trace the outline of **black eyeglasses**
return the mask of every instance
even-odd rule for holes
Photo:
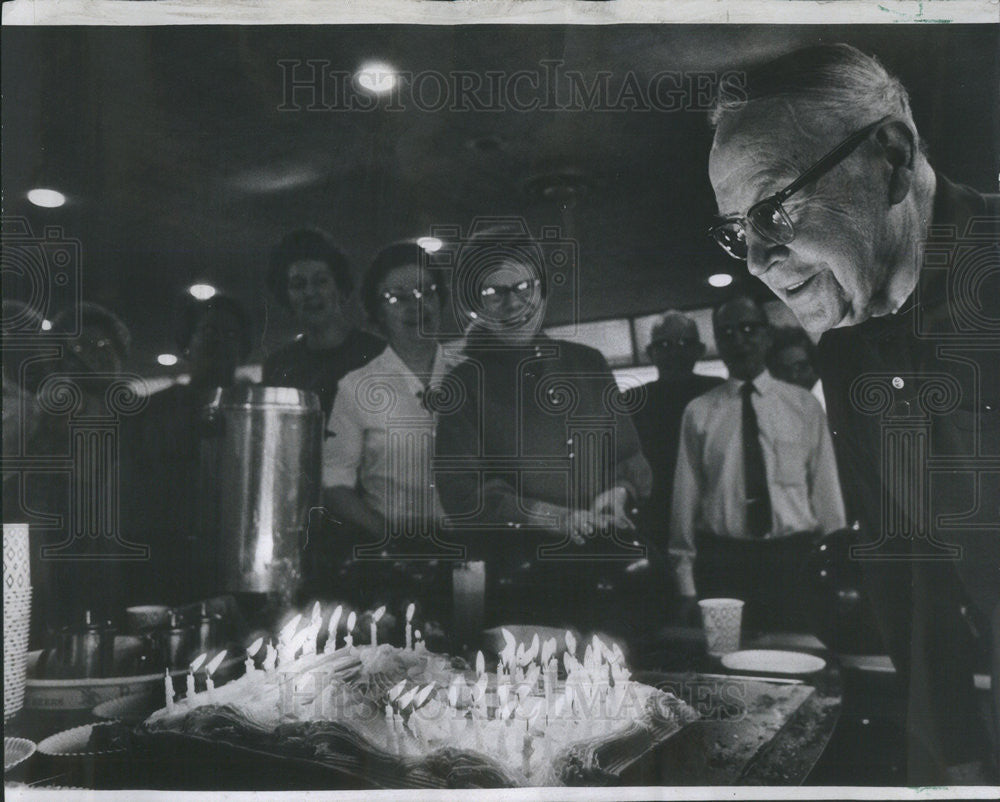
[[[519,300],[527,299],[540,284],[540,278],[526,279],[510,285],[487,285],[481,288],[480,293],[485,302],[498,303],[507,296],[511,296]]]
[[[655,340],[650,342],[648,348],[652,350],[663,350],[686,349],[698,345],[701,339],[694,337],[681,337],[674,339],[663,339]]]
[[[389,290],[382,293],[381,299],[383,303],[390,305],[396,305],[403,301],[407,301],[411,300],[418,301],[425,298],[430,298],[435,296],[437,291],[437,284],[431,284],[422,289],[416,288],[408,290]]]
[[[751,206],[744,217],[736,216],[728,217],[710,229],[709,234],[729,256],[742,261],[748,258],[747,223],[763,238],[769,242],[780,245],[787,244],[795,239],[795,231],[792,221],[781,204],[805,186],[816,181],[831,170],[847,157],[867,138],[869,134],[890,117],[886,116],[853,133],[815,163],[783,189]]]

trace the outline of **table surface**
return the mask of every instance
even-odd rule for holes
[[[704,642],[698,630],[675,628],[662,632],[654,647],[637,656],[638,668],[633,679],[670,691],[696,709],[703,717],[671,738],[651,760],[642,760],[621,777],[628,785],[795,785],[804,782],[832,735],[840,710],[840,685],[838,668],[821,649],[822,645],[803,640],[772,638],[745,642],[745,648],[787,648],[797,644],[801,650],[820,654],[828,659],[828,668],[801,680],[734,675],[704,653]],[[54,733],[97,720],[91,713],[24,710],[5,723],[5,735],[25,737],[37,742]],[[7,780],[54,785],[64,784],[65,778],[47,775],[37,754]]]

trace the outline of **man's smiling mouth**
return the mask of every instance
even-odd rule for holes
[[[791,297],[797,295],[815,279],[816,274],[814,274],[801,281],[785,287],[783,291],[787,296]]]

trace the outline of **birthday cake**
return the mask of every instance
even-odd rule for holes
[[[401,648],[390,645],[338,645],[335,634],[321,653],[308,626],[274,649],[267,645],[261,669],[248,658],[246,675],[221,687],[180,696],[149,717],[135,734],[147,747],[160,745],[162,754],[186,743],[212,747],[216,760],[229,760],[217,748],[283,762],[286,780],[294,778],[296,766],[322,778],[322,769],[376,787],[498,787],[614,784],[623,770],[698,716],[672,694],[632,681],[621,650],[594,637],[579,656],[574,638],[568,632],[564,649],[552,639],[517,645],[509,632],[495,671],[487,671],[481,652],[473,666],[422,647]]]

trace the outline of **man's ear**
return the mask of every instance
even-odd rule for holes
[[[918,148],[915,133],[903,120],[891,119],[878,128],[875,134],[875,139],[881,149],[882,155],[890,170],[888,188],[888,198],[890,205],[896,205],[906,198],[912,185],[915,159]]]

